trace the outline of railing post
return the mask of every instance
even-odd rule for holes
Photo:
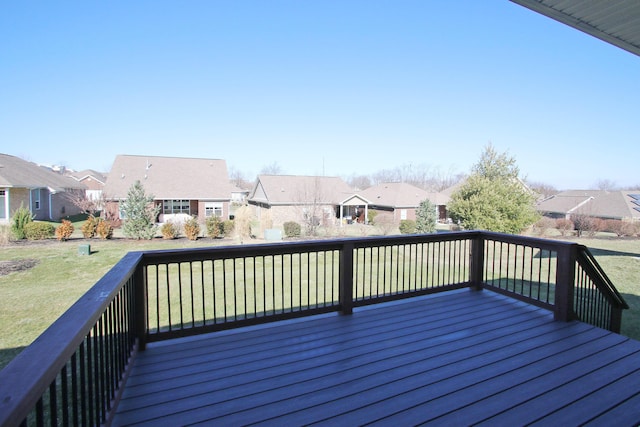
[[[472,241],[471,245],[470,264],[470,281],[474,290],[482,290],[482,286],[484,279],[484,271],[485,241],[482,234],[478,234]]]
[[[339,285],[340,293],[340,305],[342,314],[352,314],[353,310],[353,260],[354,244],[349,242],[350,243],[344,243],[340,255],[340,263],[339,267],[340,275],[340,281]]]
[[[577,243],[568,245],[563,245],[558,248],[557,255],[556,283],[555,290],[554,313],[554,319],[558,321],[569,321],[574,319],[574,309],[573,311],[574,297],[575,276],[578,248]]]
[[[144,351],[146,347],[147,331],[146,318],[147,320],[147,301],[145,277],[144,270],[146,268],[139,263],[137,266],[133,276],[135,293],[135,313],[133,313],[135,321],[135,334],[138,340],[138,348],[140,351]]]

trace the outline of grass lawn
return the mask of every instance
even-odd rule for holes
[[[0,247],[0,261],[33,260],[37,262],[32,268],[0,276],[0,369],[40,334],[118,261],[127,251],[194,247],[233,244],[234,240],[219,240],[203,239],[193,242],[184,238],[167,241],[160,239],[149,241],[134,241],[118,238],[106,241],[95,239],[86,242],[77,231],[72,239],[66,242],[48,241],[43,243],[35,242],[14,242]],[[595,256],[630,306],[623,314],[622,333],[640,341],[640,240],[600,237],[591,239],[583,238],[573,240],[590,247]],[[79,255],[78,245],[91,243],[91,256]]]

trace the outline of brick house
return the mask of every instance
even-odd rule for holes
[[[234,205],[243,203],[244,192],[229,181],[226,161],[218,159],[169,157],[130,155],[118,155],[115,159],[103,190],[105,199],[109,202],[108,211],[119,213],[119,202],[126,199],[129,190],[136,181],[140,181],[147,195],[152,195],[156,204],[162,206],[158,221],[181,220],[189,216],[196,216],[201,220],[214,215],[224,219],[232,218]]]

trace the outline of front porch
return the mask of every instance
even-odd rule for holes
[[[626,304],[588,250],[577,244],[478,231],[128,253],[94,287],[0,373],[0,426],[130,424],[169,425],[199,423],[223,425],[266,424],[471,424],[553,424],[636,425],[640,420],[640,343],[617,334]]]

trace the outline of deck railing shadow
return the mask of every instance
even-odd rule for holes
[[[350,314],[354,307],[467,287],[495,291],[553,311],[556,320],[565,321],[576,319],[619,333],[622,308],[627,308],[625,302],[587,249],[578,244],[479,231],[348,239],[129,253],[74,305],[0,373],[0,425],[104,424],[109,421],[119,399],[131,361],[149,342],[334,311]]]

